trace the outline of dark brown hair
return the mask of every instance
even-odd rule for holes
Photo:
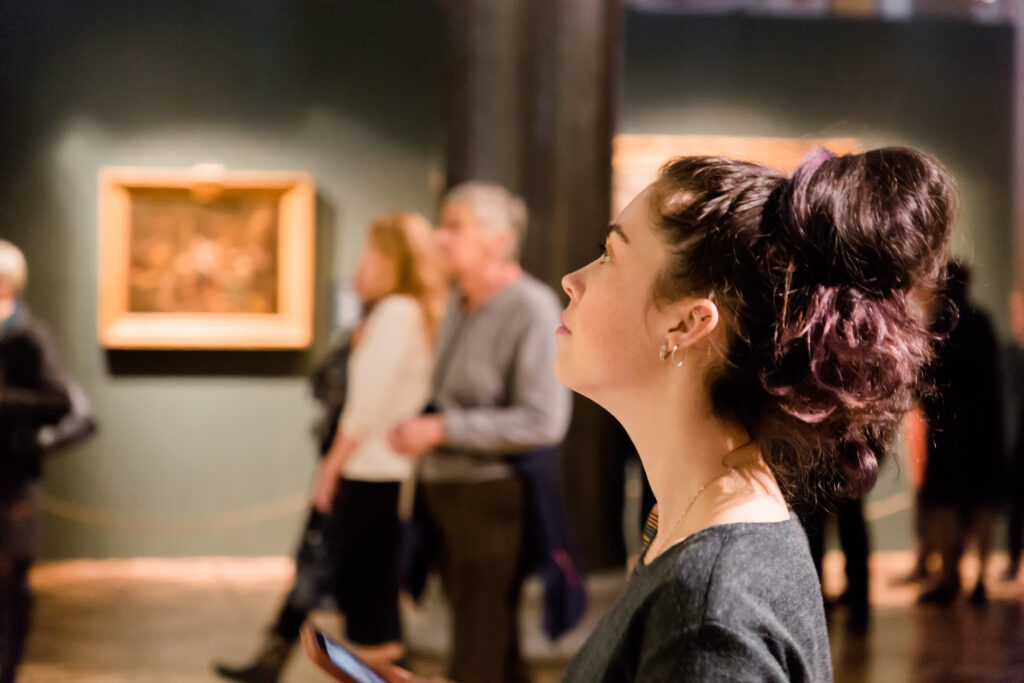
[[[921,366],[930,358],[931,341],[926,327],[912,307],[908,292],[917,285],[932,286],[944,265],[955,203],[949,176],[935,159],[912,149],[890,148],[837,158],[819,149],[788,178],[776,170],[751,163],[716,157],[674,158],[662,168],[651,196],[657,231],[673,250],[669,265],[656,282],[655,298],[670,301],[692,294],[709,295],[722,307],[730,336],[725,361],[707,378],[715,414],[745,424],[790,500],[818,499],[821,494],[856,497],[874,486],[879,464],[918,387]]]

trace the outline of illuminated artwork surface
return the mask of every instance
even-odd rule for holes
[[[277,193],[238,191],[225,193],[211,201],[199,202],[187,190],[151,190],[135,193],[132,203],[129,286],[129,311],[143,313],[273,313],[277,311]]]

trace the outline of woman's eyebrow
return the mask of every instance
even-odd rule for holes
[[[617,234],[622,239],[624,243],[629,244],[630,242],[629,238],[625,234],[620,225],[614,223],[609,225],[605,238],[606,240],[613,232]]]

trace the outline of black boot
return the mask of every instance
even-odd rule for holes
[[[214,668],[217,674],[227,679],[249,683],[277,683],[280,675],[291,652],[294,644],[275,634],[271,634],[267,638],[256,658],[250,665],[239,667],[232,667],[217,663]]]
[[[979,578],[974,589],[971,594],[969,600],[971,604],[978,607],[985,606],[988,602],[986,586],[980,578]]]
[[[920,594],[917,600],[918,604],[927,604],[948,607],[955,601],[960,591],[960,585],[957,583],[940,583],[935,586],[927,590]]]

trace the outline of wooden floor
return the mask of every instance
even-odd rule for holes
[[[155,560],[65,563],[39,566],[32,577],[37,599],[35,623],[20,681],[145,682],[216,681],[209,668],[213,659],[244,660],[253,652],[261,631],[270,619],[288,579],[289,566],[286,560],[273,558],[261,560]],[[892,587],[891,580],[909,569],[910,559],[907,553],[884,553],[872,557],[873,614],[866,633],[848,630],[842,608],[833,609],[829,620],[837,682],[881,681],[1024,681],[1024,584],[999,582],[996,578],[1006,559],[993,562],[989,605],[979,609],[962,600],[947,609],[915,606],[915,587]],[[527,634],[527,648],[536,654],[535,681],[542,683],[559,680],[565,656],[581,640],[598,615],[593,614],[584,628],[573,634],[561,648],[537,654],[540,645]],[[423,645],[411,662],[420,673],[437,673],[443,667],[428,638],[419,638]],[[284,680],[290,682],[324,680],[299,653],[291,661]],[[841,590],[841,555],[830,555],[826,560],[826,587],[829,593]],[[434,636],[440,630],[430,614],[415,613],[412,630]],[[336,629],[336,621],[326,615],[317,615],[323,626]],[[965,565],[966,582],[976,570],[968,561]]]

